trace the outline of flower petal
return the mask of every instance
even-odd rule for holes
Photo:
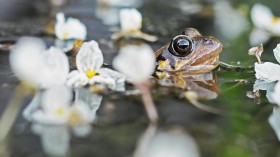
[[[68,112],[67,111],[70,105],[72,98],[72,93],[70,89],[66,87],[54,87],[56,88],[51,88],[47,90],[43,93],[42,100],[42,107],[44,111],[44,113],[48,114],[53,115],[55,114],[58,107],[60,107],[66,110],[65,112]],[[67,116],[67,113],[64,115]]]
[[[266,96],[269,102],[271,103],[275,103],[275,102],[272,95],[273,95],[274,91],[274,89],[276,82],[274,81],[275,82],[260,80],[256,80],[253,86],[253,92],[256,92],[258,90],[266,90]]]
[[[140,12],[133,8],[134,9],[122,9],[120,12],[120,23],[122,31],[133,31],[140,30],[142,26],[142,16]]]
[[[251,10],[251,17],[252,21],[256,27],[263,29],[267,29],[267,27],[272,21],[272,19],[274,16],[270,9],[268,7],[258,3],[256,4],[254,4]]]
[[[279,82],[275,85],[274,90],[274,91],[271,95],[272,98],[274,103],[275,103],[280,106],[280,82]]]
[[[77,68],[79,71],[84,73],[88,70],[96,70],[100,69],[103,63],[104,59],[103,60],[103,55],[96,41],[92,40],[93,41],[83,43],[76,57],[76,60]]]
[[[81,88],[77,88],[76,90],[75,88],[75,102],[80,101],[84,102],[85,104],[89,105],[91,111],[93,111],[95,113],[99,108],[101,104],[101,102],[103,97],[99,95],[89,91],[89,90]]]
[[[154,71],[155,67],[155,57],[153,51],[149,45],[144,44],[140,46],[132,45],[128,45],[122,48],[121,49],[119,54],[114,58],[113,62],[113,66],[119,71],[126,75],[132,82],[139,83],[144,81],[147,80]]]
[[[271,81],[275,81],[280,80],[280,65],[269,62],[266,62],[262,64],[255,63],[256,78],[262,80]]]
[[[33,129],[32,127],[33,132],[39,133],[39,134],[41,138],[41,142],[44,152],[51,156],[65,156],[68,150],[70,142],[70,136],[68,128],[65,126],[59,126],[33,125]],[[37,131],[40,130],[40,132]]]
[[[10,63],[12,70],[14,73],[18,78],[19,79],[28,83],[35,86],[40,86],[45,77],[44,64],[43,65],[44,59],[41,54],[41,52],[45,50],[45,45],[42,40],[38,39],[39,38],[28,37],[24,37],[19,39],[14,48],[11,52],[10,55]]]
[[[280,118],[280,109],[279,107],[275,107],[272,114],[270,116],[268,120],[271,127],[272,127],[278,138],[279,141],[280,139],[280,120],[279,122]]]
[[[46,75],[43,82],[42,86],[45,87],[60,86],[65,84],[69,71],[69,62],[67,56],[60,50],[54,47],[51,47],[50,49],[44,52],[43,53],[46,72]]]
[[[266,31],[262,29],[254,28],[250,34],[249,38],[250,44],[250,45],[255,46],[261,44],[261,43],[264,44],[268,42],[271,36],[270,33],[269,33]]]
[[[101,76],[105,76],[109,78],[113,78],[111,79],[114,80],[114,84],[107,84],[111,90],[120,91],[124,91],[125,89],[125,75],[122,74],[116,71],[106,68],[102,68],[98,71]]]
[[[280,44],[277,44],[277,47],[273,50],[274,54],[275,57],[279,64],[280,62]]]
[[[66,21],[64,14],[62,13],[58,13],[56,16],[55,33],[57,37],[58,38],[62,40],[75,39],[85,40],[87,33],[86,26],[77,19],[73,18],[68,18]]]

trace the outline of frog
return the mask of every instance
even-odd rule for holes
[[[220,41],[212,36],[205,36],[201,35],[197,29],[189,27],[183,30],[181,34],[174,37],[171,42],[165,45],[161,48],[155,52],[156,62],[156,71],[162,71],[174,74],[192,75],[206,73],[211,71],[216,68],[219,64],[219,56],[222,51],[223,47]]]

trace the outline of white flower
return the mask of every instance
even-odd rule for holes
[[[53,47],[47,50],[45,48],[45,44],[40,39],[29,37],[22,37],[17,43],[12,51],[10,55],[10,61],[11,67],[14,73],[19,79],[28,83],[36,87],[42,88],[46,88],[54,86],[59,86],[64,84],[66,80],[67,76],[69,72],[69,65],[67,56],[59,50]]]
[[[129,78],[131,82],[138,83],[140,83],[146,80],[153,74],[155,67],[155,58],[154,53],[152,49],[149,45],[144,44],[139,46],[133,45],[128,45],[122,48],[121,49],[119,53],[115,58],[113,61],[113,66],[118,70],[124,74]]]
[[[68,18],[66,19],[64,14],[63,13],[59,13],[56,15],[55,32],[55,33],[58,39],[65,40],[72,39],[76,39],[85,40],[87,35],[87,31],[85,25],[78,20],[79,19],[72,18]]]
[[[112,70],[105,68],[101,68],[104,58],[103,60],[103,55],[100,49],[99,48],[98,43],[94,41],[90,41],[92,42],[85,42],[81,47],[76,57],[77,70],[74,70],[69,74],[67,84],[70,86],[76,86],[74,87],[84,86],[88,84],[92,85],[96,83],[98,83],[106,85],[110,88],[114,90],[118,85],[119,84],[124,84],[125,77],[121,74]]]
[[[122,9],[120,12],[120,23],[122,31],[127,32],[132,32],[139,31],[141,29],[142,25],[142,16],[140,12],[133,8],[134,9]]]
[[[275,35],[279,36],[280,34],[280,18],[273,15],[273,14],[269,8],[268,7],[261,4],[256,4],[252,7],[251,14],[251,18],[253,23],[256,27],[252,32],[250,36],[251,45],[252,44],[260,44],[254,42],[260,42],[264,43],[267,42],[270,37],[270,36]]]

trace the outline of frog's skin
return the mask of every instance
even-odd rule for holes
[[[189,75],[205,73],[211,71],[219,65],[219,55],[222,50],[222,44],[215,38],[211,36],[202,36],[196,29],[192,28],[186,28],[181,35],[174,37],[171,42],[160,49],[156,53],[156,58],[157,64],[156,71],[163,71],[171,73],[182,73],[185,75]]]

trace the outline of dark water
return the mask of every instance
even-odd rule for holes
[[[214,73],[219,90],[217,98],[210,100],[200,100],[202,103],[222,111],[224,115],[218,115],[200,109],[193,105],[189,101],[182,97],[183,90],[176,88],[154,87],[152,93],[160,119],[156,129],[160,133],[172,133],[175,128],[184,132],[188,132],[188,137],[192,137],[191,141],[196,143],[201,156],[206,157],[273,157],[280,156],[279,142],[273,130],[268,122],[268,118],[272,111],[274,106],[268,102],[263,91],[259,102],[246,96],[246,91],[252,91],[255,79],[254,74],[251,70],[240,71],[224,70],[217,69]],[[155,51],[167,43],[185,27],[196,27],[202,34],[216,37],[223,43],[224,47],[220,60],[227,63],[246,67],[254,64],[255,58],[247,54],[250,47],[248,37],[252,27],[249,14],[250,8],[255,1],[215,1],[207,0],[190,1],[176,0],[172,1],[158,0],[145,0],[138,8],[143,16],[143,31],[158,36],[160,41],[149,43]],[[132,156],[139,146],[137,144],[150,124],[139,96],[125,96],[117,94],[104,94],[102,102],[97,112],[98,119],[92,127],[92,131],[88,136],[80,138],[72,136],[67,154],[64,156],[79,157],[87,157],[92,156],[103,157],[121,157]],[[51,18],[51,10],[46,1],[38,2],[34,0],[21,5],[15,6],[16,10],[6,10],[7,16],[3,17],[0,23],[0,40],[15,40],[23,35],[39,36],[49,45],[53,44],[56,37],[43,33],[45,23]],[[99,41],[102,52],[103,51],[106,63],[110,64],[113,58],[118,52],[118,43],[114,43],[110,40],[110,36],[117,25],[115,21],[104,24],[120,7],[113,7],[113,14],[108,14],[104,17],[100,14],[97,2],[88,0],[72,1],[67,3],[64,7],[60,8],[66,15],[78,18],[85,23],[88,29],[88,40],[94,40]],[[43,151],[40,137],[31,131],[32,124],[22,117],[22,111],[30,101],[30,97],[25,99],[21,106],[15,123],[6,140],[0,144],[0,156],[21,157],[39,157],[50,156]],[[19,83],[9,68],[8,51],[0,51],[0,87],[1,95],[0,116],[4,112],[15,88]],[[279,43],[279,38],[274,37],[264,47],[263,59],[275,61],[271,50]],[[275,14],[280,15],[279,7],[280,1],[261,1],[271,7]],[[0,1],[0,8],[13,7],[22,1],[11,2],[7,1]],[[228,16],[234,14],[225,7],[227,4],[240,13],[241,19]],[[58,147],[59,143],[53,143]]]

